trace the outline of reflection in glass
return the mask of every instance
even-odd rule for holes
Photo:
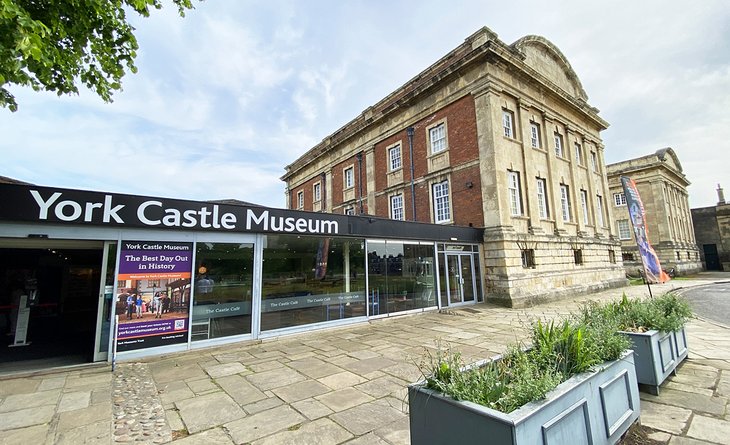
[[[386,241],[368,241],[368,263],[371,315],[378,315],[423,308],[436,305],[436,300],[434,266],[434,246],[414,243]]]
[[[261,323],[262,331],[342,319],[366,315],[363,240],[287,235],[267,235],[263,253]]]
[[[251,333],[251,312],[253,273],[253,244],[245,243],[211,243],[197,242],[193,311],[191,328],[193,341]],[[159,304],[163,305],[166,295],[158,295],[161,300]]]

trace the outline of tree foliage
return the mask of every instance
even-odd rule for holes
[[[152,9],[159,9],[163,6],[160,0],[0,0],[0,106],[16,111],[18,106],[15,97],[7,88],[12,85],[28,86],[37,91],[53,91],[59,95],[77,93],[79,83],[92,90],[106,102],[111,102],[114,91],[121,89],[121,79],[127,70],[134,73],[137,69],[134,63],[138,46],[133,27],[127,20],[127,13],[136,13],[147,18]],[[177,7],[180,15],[184,16],[185,10],[192,8],[192,0],[172,0]]]

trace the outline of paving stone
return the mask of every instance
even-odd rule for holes
[[[672,390],[691,392],[707,396],[712,397],[714,393],[714,389],[704,388],[698,387],[667,380],[662,384],[661,389],[674,389]],[[709,384],[705,386],[710,386]]]
[[[4,397],[16,394],[26,394],[35,392],[41,383],[39,380],[25,379],[11,379],[9,380],[4,380],[0,386],[0,397]]]
[[[84,426],[93,424],[103,420],[109,422],[112,417],[112,409],[111,405],[101,405],[99,406],[90,406],[86,408],[65,412],[60,412],[58,419],[58,424],[57,429],[60,433]]]
[[[346,369],[357,374],[365,376],[367,374],[375,371],[379,371],[385,368],[395,365],[395,361],[385,358],[379,357],[377,358],[365,359],[342,365]]]
[[[720,443],[726,443],[730,437],[730,422],[723,420],[708,417],[695,414],[692,419],[689,429],[686,434],[691,437],[711,442]]]
[[[214,428],[174,441],[174,445],[232,445],[233,442],[226,432],[221,428]]]
[[[178,389],[173,390],[169,390],[165,389],[159,391],[159,396],[162,403],[164,405],[174,404],[176,402],[188,399],[194,398],[195,394],[186,386]]]
[[[0,435],[0,445],[28,445],[41,444],[45,442],[47,438],[49,430],[49,424],[45,424],[43,425],[38,425],[25,428],[15,429],[7,431],[3,431]]]
[[[660,391],[660,396],[655,396],[641,393],[641,399],[664,404],[716,415],[722,415],[725,411],[726,400],[719,397],[710,397],[701,394],[683,391],[679,391],[668,388],[662,388]]]
[[[0,415],[0,431],[29,427],[35,425],[44,424],[50,422],[55,413],[55,406],[46,405],[41,407],[28,408],[15,411],[6,412]]]
[[[188,365],[179,365],[174,362],[163,367],[152,368],[152,374],[156,383],[161,384],[172,382],[178,382],[191,379],[200,379],[209,377],[206,372],[196,364]]]
[[[59,432],[55,437],[54,445],[100,444],[109,444],[112,440],[110,428],[110,421],[107,419],[95,423],[78,427],[70,430]]]
[[[202,394],[218,390],[221,388],[210,379],[195,379],[185,382],[190,389],[192,391],[196,394]]]
[[[91,391],[91,398],[90,403],[91,405],[106,404],[111,404],[112,391],[108,389],[99,389]]]
[[[331,391],[331,388],[317,381],[311,380],[297,383],[272,390],[275,394],[285,402],[290,403],[324,394]]]
[[[644,400],[641,400],[641,421],[642,425],[655,429],[671,433],[677,435],[682,433],[692,412],[686,409],[667,405],[660,404]]]
[[[361,350],[349,352],[347,355],[360,360],[374,358],[383,356],[382,354],[374,351],[371,348]]]
[[[260,390],[264,391],[283,386],[288,385],[306,380],[305,376],[295,370],[286,367],[249,375],[245,377],[247,380]]]
[[[57,412],[63,412],[76,410],[85,408],[89,406],[91,401],[91,392],[87,392],[74,392],[62,394],[61,399],[59,403],[57,408]]]
[[[238,375],[231,375],[216,380],[217,384],[234,400],[241,406],[250,404],[268,397],[265,394],[243,377]]]
[[[333,411],[323,404],[317,400],[313,399],[305,399],[307,400],[302,400],[292,403],[291,406],[298,411],[311,420],[315,420],[333,413]]]
[[[249,414],[254,414],[271,409],[284,404],[284,402],[277,397],[273,396],[250,404],[244,405],[241,407]]]
[[[281,406],[276,408],[258,413],[244,419],[240,419],[223,425],[229,433],[233,440],[236,444],[251,442],[261,438],[299,424],[307,420],[303,416],[289,406]]]
[[[671,434],[665,432],[657,431],[656,431],[651,433],[647,434],[648,439],[663,443],[668,443],[672,436]]]
[[[174,409],[169,409],[165,411],[166,418],[169,426],[172,431],[179,431],[185,429],[185,426],[180,416],[178,411]]]
[[[60,376],[47,378],[42,379],[37,389],[39,391],[46,391],[54,389],[59,389],[64,387],[66,380],[66,376]]]
[[[189,433],[193,434],[206,429],[218,426],[231,421],[245,417],[246,413],[241,409],[235,401],[223,392],[219,392],[190,399],[179,401],[175,403],[181,417]]]
[[[98,387],[105,387],[110,385],[112,380],[112,372],[104,372],[102,373],[98,373],[80,376],[75,378],[70,376],[66,380],[64,387],[68,390],[77,390],[81,388]]]
[[[386,424],[392,422],[400,416],[404,416],[404,414],[382,403],[376,401],[359,405],[344,411],[333,414],[329,418],[333,420],[352,433],[357,436],[363,435],[379,428]]]
[[[354,436],[346,430],[335,423],[328,419],[324,418],[313,422],[306,423],[298,428],[293,427],[285,431],[280,432],[268,437],[254,441],[251,445],[297,445],[301,444],[314,445],[324,445],[339,444]]]
[[[310,357],[288,362],[287,366],[294,369],[311,378],[316,379],[337,373],[343,371],[342,369],[335,365],[314,357]]]
[[[410,427],[409,418],[406,416],[401,416],[400,418],[376,430],[375,433],[377,436],[381,437],[389,443],[395,445],[410,445]]]
[[[387,442],[373,433],[368,433],[368,434],[361,436],[350,441],[346,442],[346,445],[392,445]]]
[[[718,445],[713,443],[688,437],[680,436],[672,436],[667,445]]]
[[[204,368],[210,377],[215,379],[221,377],[236,374],[247,371],[244,365],[238,362],[231,362],[229,363],[217,364],[213,366],[206,367]]]
[[[371,380],[356,386],[355,388],[375,398],[379,398],[394,394],[407,388],[408,383],[389,375]]]
[[[687,390],[692,391],[692,388],[711,389],[714,387],[717,375],[709,376],[697,375],[686,373],[675,375],[671,377],[666,381],[680,385],[684,385],[691,388]]]
[[[333,390],[337,390],[352,387],[366,381],[365,378],[348,371],[345,371],[334,374],[318,379],[318,381],[326,385]]]
[[[56,405],[61,394],[61,390],[59,389],[32,393],[8,395],[0,405],[0,413],[19,410],[47,405]]]
[[[321,396],[315,397],[318,400],[334,411],[336,412],[343,411],[354,406],[374,400],[373,398],[366,394],[353,388],[346,388],[339,390],[330,392]]]

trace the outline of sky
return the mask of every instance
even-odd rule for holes
[[[592,105],[611,126],[602,133],[607,164],[646,155],[665,147],[674,148],[689,182],[690,208],[716,205],[718,183],[723,186],[730,201],[730,5],[726,0],[562,1],[475,1],[211,0],[200,2],[181,19],[170,0],[162,0],[164,7],[147,18],[130,15],[140,46],[136,63],[139,72],[123,77],[123,88],[109,105],[84,88],[79,95],[63,96],[13,87],[20,109],[14,113],[0,108],[0,175],[41,185],[196,200],[236,199],[274,207],[285,207],[283,175],[285,166],[463,42],[471,34],[486,25],[509,45],[525,35],[541,35],[561,49],[580,79]]]

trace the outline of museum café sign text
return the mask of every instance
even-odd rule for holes
[[[315,234],[339,234],[341,225],[347,224],[340,217],[329,215],[320,217],[309,213],[278,209],[153,198],[125,195],[117,195],[71,190],[64,190],[14,185],[10,187],[3,185],[1,192],[6,205],[0,206],[0,218],[5,219],[21,219],[29,221],[160,228],[248,232],[273,232]]]

